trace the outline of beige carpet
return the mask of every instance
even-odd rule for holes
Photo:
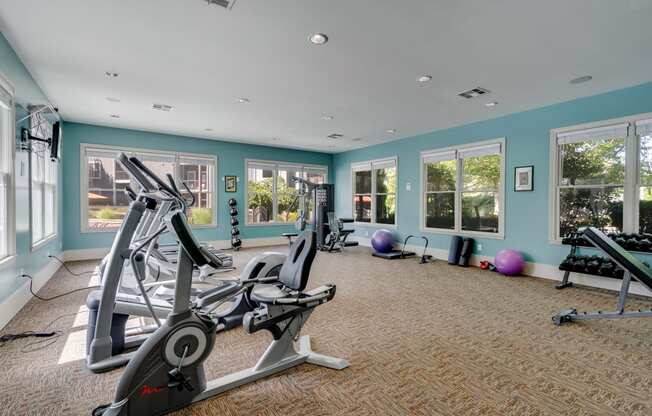
[[[494,273],[450,266],[441,261],[421,266],[416,260],[388,261],[372,258],[366,248],[353,248],[343,254],[318,254],[310,286],[329,281],[338,284],[336,300],[317,309],[303,331],[312,336],[315,351],[350,359],[351,368],[338,372],[306,364],[285,373],[243,387],[185,409],[178,415],[574,415],[652,415],[652,319],[599,321],[554,327],[549,319],[557,311],[572,306],[582,309],[613,309],[616,299],[615,294],[576,288],[556,292],[551,281],[532,278],[507,278]],[[83,352],[84,313],[74,316],[86,299],[84,292],[51,302],[31,301],[2,333],[40,329],[61,314],[69,314],[52,326],[67,333],[53,344],[35,352],[23,352],[30,340],[15,341],[0,347],[0,415],[87,415],[96,405],[110,401],[121,370],[99,375],[88,372],[77,356]],[[207,374],[210,379],[252,365],[271,339],[267,332],[248,335],[238,328],[218,338],[216,348],[207,364]],[[74,277],[62,271],[39,293],[45,297],[88,283],[88,277]],[[237,252],[237,265],[243,265],[254,251]],[[95,263],[72,263],[75,271],[91,269]],[[651,307],[652,302],[634,301],[632,307]]]

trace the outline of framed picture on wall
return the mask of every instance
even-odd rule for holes
[[[224,177],[225,185],[225,191],[228,193],[233,193],[237,192],[237,177],[235,176],[227,175]]]
[[[518,192],[525,191],[533,191],[533,166],[521,166],[515,167],[514,186],[514,191]]]

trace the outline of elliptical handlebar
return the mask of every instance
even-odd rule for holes
[[[142,172],[142,170],[137,164],[133,163],[133,159],[137,161],[142,165],[138,159],[132,158],[129,158],[126,154],[122,152],[118,154],[117,160],[120,164],[132,177],[139,185],[145,192],[153,192],[156,188],[147,178]]]
[[[164,192],[170,196],[183,202],[183,200],[178,193],[167,184],[158,176],[153,172],[138,159],[136,157],[132,157],[128,159],[134,165],[148,177],[152,179],[158,187],[158,190]]]

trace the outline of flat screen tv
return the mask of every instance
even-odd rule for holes
[[[59,156],[59,146],[61,134],[61,126],[59,121],[53,124],[52,130],[52,134],[50,150],[50,157],[52,161],[57,161]]]

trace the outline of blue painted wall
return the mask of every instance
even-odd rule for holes
[[[29,227],[29,185],[27,173],[28,169],[28,155],[24,152],[16,152],[16,163],[16,260],[8,265],[0,266],[0,303],[13,294],[26,280],[17,276],[22,268],[26,274],[36,274],[48,261],[47,254],[61,255],[62,208],[61,187],[59,187],[59,200],[58,238],[34,251],[31,250],[31,245]],[[27,114],[23,107],[29,104],[39,105],[48,102],[47,98],[33,79],[28,71],[2,34],[0,34],[0,71],[15,87],[17,105],[16,114],[17,119],[22,118]],[[21,127],[29,127],[29,123],[25,122],[16,127],[17,139]],[[61,184],[61,169],[59,169],[59,179]]]
[[[420,155],[420,151],[503,137],[506,141],[506,181],[505,240],[479,238],[484,248],[480,254],[492,256],[502,248],[515,248],[524,252],[528,261],[557,265],[568,252],[568,247],[550,244],[548,240],[548,221],[549,137],[550,129],[643,113],[652,112],[652,83],[637,86],[480,122],[434,132],[335,155],[333,160],[336,188],[336,208],[338,216],[352,217],[351,176],[350,163],[398,155],[399,172],[398,219],[398,234],[419,234]],[[534,165],[534,192],[513,192],[513,167],[521,165]],[[451,236],[432,234],[427,234],[433,247],[447,249]],[[377,228],[371,227],[356,227],[358,236],[370,235]],[[405,190],[405,182],[412,182],[412,192]]]
[[[207,241],[230,239],[230,225],[227,221],[229,217],[226,201],[232,197],[236,198],[240,207],[244,206],[245,159],[258,159],[323,165],[328,166],[330,178],[332,181],[332,158],[330,154],[301,151],[178,136],[73,123],[64,123],[64,148],[65,162],[63,171],[65,194],[64,209],[66,213],[64,220],[64,246],[65,250],[109,247],[115,232],[104,232],[82,233],[80,219],[80,184],[79,179],[80,143],[101,144],[146,149],[177,151],[215,156],[218,160],[217,184],[219,189],[217,203],[218,209],[217,228],[197,229],[196,233],[199,239]],[[241,208],[241,238],[278,237],[280,233],[293,231],[293,225],[245,226],[243,213]],[[237,193],[225,193],[223,175],[237,175],[240,179]]]

